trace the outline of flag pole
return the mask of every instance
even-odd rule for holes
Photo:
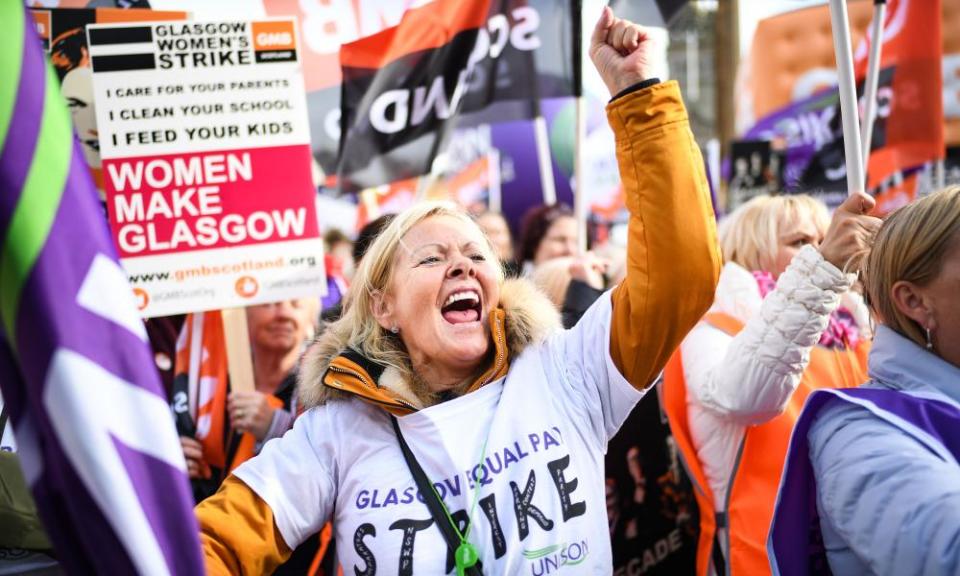
[[[500,151],[491,147],[487,154],[488,170],[488,207],[489,211],[500,213],[502,210],[502,197],[500,165]]]
[[[557,200],[555,182],[553,172],[552,160],[549,149],[549,144],[547,128],[545,119],[540,112],[534,118],[534,127],[536,143],[536,150],[541,181],[544,204],[549,205],[556,204]],[[534,78],[534,82],[538,81]],[[539,104],[537,108],[539,112]]]
[[[575,108],[574,161],[573,171],[574,177],[574,211],[577,223],[580,252],[585,252],[588,246],[587,229],[587,219],[588,197],[584,186],[582,150],[586,135],[586,111],[583,93],[582,66],[582,33],[583,29],[582,20],[583,0],[571,0],[572,8],[572,21],[573,31],[572,36],[573,76]]]
[[[838,67],[840,100],[844,141],[848,194],[852,195],[865,191],[864,165],[861,147],[857,101],[847,9],[845,0],[830,0],[830,10],[837,67]]]
[[[587,213],[588,209],[588,199],[584,184],[582,151],[586,133],[586,113],[584,96],[580,95],[575,98],[576,109],[575,118],[576,132],[574,146],[574,205],[578,231],[579,246],[581,252],[586,252],[588,245]]]
[[[865,88],[865,103],[861,135],[864,171],[865,177],[868,171],[874,123],[876,118],[878,81],[881,53],[882,49],[884,24],[886,17],[886,0],[874,0],[874,12],[872,24],[872,34]]]
[[[535,51],[528,51],[533,77],[531,81],[532,96],[529,102],[531,114],[533,121],[537,159],[541,184],[542,200],[544,205],[553,205],[557,203],[556,186],[553,171],[553,166],[549,146],[549,137],[546,122],[542,112],[540,97],[539,77],[536,71]],[[501,12],[506,13],[506,1],[504,0]]]

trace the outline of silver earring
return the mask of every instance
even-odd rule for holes
[[[390,328],[390,332],[394,334],[398,334],[400,330],[399,327],[395,326],[394,326]]]
[[[925,328],[926,336],[926,349],[932,351],[933,349],[933,345],[932,341],[931,332],[929,328]]]

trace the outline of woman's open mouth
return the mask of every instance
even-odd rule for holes
[[[441,309],[441,315],[448,323],[455,324],[459,324],[479,321],[481,316],[481,302],[479,294],[476,290],[468,289],[452,293],[447,299]]]

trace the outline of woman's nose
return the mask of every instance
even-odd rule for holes
[[[465,256],[460,256],[455,259],[450,268],[448,274],[449,277],[454,278],[463,275],[474,277],[476,273],[472,260]]]

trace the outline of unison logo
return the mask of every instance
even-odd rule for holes
[[[524,550],[522,555],[530,561],[530,568],[532,576],[541,576],[557,572],[564,566],[575,566],[584,562],[589,552],[587,540],[568,544],[564,543],[551,545],[537,550]]]

